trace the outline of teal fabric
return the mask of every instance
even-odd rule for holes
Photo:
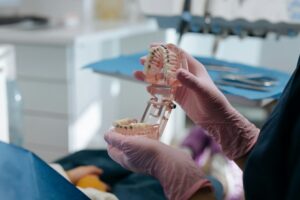
[[[32,153],[28,151],[15,146],[0,142],[0,196],[1,199],[10,200],[64,200],[68,199],[77,200],[89,200],[85,195],[69,182],[50,167],[47,164]]]
[[[220,181],[214,177],[212,176],[206,176],[206,177],[211,183],[214,189],[214,193],[216,198],[216,200],[223,200],[224,198],[224,190],[222,185]]]

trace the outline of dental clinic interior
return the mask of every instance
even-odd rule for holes
[[[177,79],[177,70],[191,70],[189,63],[182,55],[190,55],[195,60],[200,63],[208,77],[233,107],[258,128],[262,128],[276,106],[293,72],[296,68],[300,50],[300,0],[294,0],[29,0],[0,0],[0,199],[6,200],[23,199],[27,200],[68,199],[130,200],[171,199],[166,193],[165,187],[153,177],[132,170],[126,165],[115,162],[111,152],[112,144],[108,142],[105,135],[112,130],[120,133],[125,139],[137,134],[150,140],[161,143],[190,155],[193,162],[207,174],[217,179],[223,190],[222,199],[245,199],[243,187],[243,172],[234,162],[223,153],[222,149],[206,131],[190,117],[176,94],[183,86]],[[207,115],[203,110],[199,115]]]

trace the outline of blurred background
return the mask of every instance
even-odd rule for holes
[[[270,69],[280,71],[290,75],[295,68],[300,50],[299,24],[300,20],[300,0],[150,0],[9,0],[0,0],[0,136],[2,140],[27,148],[47,161],[51,161],[75,151],[88,148],[105,149],[106,145],[102,136],[111,126],[114,120],[129,117],[141,117],[150,95],[145,90],[146,85],[132,80],[121,79],[117,76],[107,76],[83,68],[89,64],[106,59],[117,58],[122,55],[130,55],[141,52],[146,52],[152,42],[170,42],[176,44],[193,55],[206,57],[245,64],[256,67],[263,66]],[[257,101],[231,99],[233,104],[252,121],[259,126],[265,121],[277,98],[262,99]],[[172,114],[162,140],[169,144],[179,144],[192,125],[181,109],[177,108]]]

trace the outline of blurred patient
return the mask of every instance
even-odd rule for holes
[[[107,192],[110,191],[110,187],[105,183],[100,180],[99,177],[103,172],[103,170],[95,166],[90,165],[88,166],[83,166],[77,167],[67,171],[65,171],[61,165],[57,164],[50,164],[51,167],[66,179],[73,184],[80,190],[88,197],[92,200],[117,200],[116,196],[110,193]]]

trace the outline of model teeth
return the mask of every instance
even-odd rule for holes
[[[144,71],[146,76],[146,80],[151,83],[158,84],[164,83],[165,84],[172,85],[174,84],[171,84],[176,82],[176,72],[180,67],[180,56],[178,50],[176,50],[175,46],[170,45],[166,46],[165,45],[161,45],[159,46],[153,47],[149,49],[149,53],[146,59]]]
[[[126,119],[128,118],[124,119],[118,120],[113,123],[114,127],[117,128],[132,130],[143,130],[143,129],[152,127],[153,126],[145,123],[138,123],[136,119]]]
[[[124,135],[130,135],[128,136],[139,135],[144,135],[151,138],[158,139],[159,137],[159,127],[158,125],[154,125],[143,123],[138,123],[136,119],[129,119],[125,118],[127,119],[123,119],[115,121],[113,124],[116,131],[117,132]]]
[[[127,118],[119,120],[118,120],[113,123],[113,124],[115,127],[117,126],[121,127],[119,126],[127,125],[133,123],[137,123],[137,120],[136,119],[132,119]]]

